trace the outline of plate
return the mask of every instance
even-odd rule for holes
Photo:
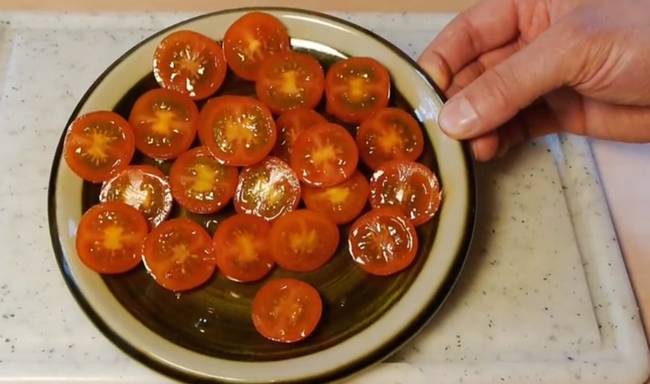
[[[255,332],[250,319],[251,298],[263,283],[236,284],[218,274],[204,286],[191,292],[175,294],[160,288],[146,273],[142,266],[128,273],[114,276],[101,276],[86,268],[77,257],[74,245],[76,228],[82,212],[96,202],[98,186],[84,182],[71,171],[62,159],[63,133],[54,158],[48,194],[49,223],[54,251],[65,280],[79,304],[97,327],[120,348],[143,363],[167,375],[190,382],[327,382],[348,376],[385,358],[416,334],[441,306],[457,278],[466,256],[474,226],[475,202],[473,166],[466,146],[443,135],[435,122],[443,99],[421,68],[396,47],[373,33],[343,20],[310,11],[280,8],[249,8],[223,11],[200,16],[184,21],[159,32],[138,44],[109,66],[91,86],[72,113],[70,121],[81,114],[96,110],[114,110],[126,116],[137,95],[156,85],[150,70],[154,49],[164,36],[176,30],[189,29],[220,40],[228,26],[245,13],[255,10],[271,13],[287,25],[294,49],[308,51],[318,57],[324,65],[348,56],[370,56],[381,62],[390,71],[393,87],[392,103],[411,111],[425,130],[425,152],[420,160],[437,172],[443,188],[444,201],[436,219],[418,228],[420,247],[416,262],[403,272],[387,278],[367,275],[353,263],[343,241],[332,261],[318,271],[298,274],[275,269],[271,277],[296,277],[314,285],[323,297],[324,315],[315,333],[300,343],[288,345],[268,341]],[[187,216],[202,223],[211,233],[223,215],[205,216],[192,215],[175,206],[172,215]],[[229,93],[254,94],[252,85],[229,76],[222,89]],[[147,162],[147,158],[136,156],[135,162]],[[342,227],[342,239],[346,238],[347,227]],[[157,164],[164,170],[169,164]]]

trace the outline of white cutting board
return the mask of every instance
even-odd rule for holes
[[[478,167],[479,210],[476,236],[467,265],[455,290],[441,312],[418,337],[388,361],[353,378],[354,382],[365,383],[642,383],[650,372],[647,344],[588,143],[580,138],[553,137],[524,146],[500,161]],[[0,14],[0,172],[0,242],[3,248],[0,272],[0,381],[54,382],[85,381],[156,383],[167,380],[130,358],[110,343],[83,314],[64,285],[51,248],[46,217],[46,188],[55,146],[71,111],[85,90],[111,62],[138,41],[161,28],[191,15],[185,14],[132,15],[26,14]],[[379,32],[414,57],[449,19],[450,15],[372,14],[336,14]]]

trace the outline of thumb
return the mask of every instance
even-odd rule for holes
[[[505,60],[485,72],[462,90],[449,99],[441,110],[438,121],[441,128],[450,136],[457,139],[465,139],[479,136],[494,130],[512,118],[521,110],[543,95],[567,83],[577,60],[578,56],[568,48],[574,44],[568,44],[558,31],[551,28],[531,43],[521,49]]]

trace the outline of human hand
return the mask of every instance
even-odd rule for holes
[[[650,141],[650,0],[485,0],[460,14],[433,40],[420,57],[419,62],[449,98],[441,111],[438,122],[444,132],[455,139],[469,139],[476,160],[487,160],[528,138],[561,131],[600,138],[636,142]]]

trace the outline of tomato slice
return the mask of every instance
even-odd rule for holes
[[[213,254],[212,239],[205,229],[198,224],[188,219],[182,218],[177,218],[163,222],[160,226],[151,231],[144,243],[143,258],[145,266],[156,282],[166,289],[177,292],[184,291],[200,286],[212,276],[215,270],[215,262]]]
[[[300,200],[301,190],[299,180],[293,171],[287,164],[275,157],[269,157],[263,161],[251,167],[243,169],[239,177],[234,199],[234,207],[237,212],[254,215],[270,221],[296,208]]]
[[[233,196],[238,178],[237,168],[221,164],[210,153],[206,147],[200,146],[184,153],[176,159],[170,170],[170,183],[172,195],[180,205],[191,212],[201,214],[215,213],[224,207]]]
[[[253,300],[252,307],[252,321],[257,331],[266,338],[273,341],[285,343],[291,343],[299,341],[309,336],[315,329],[320,320],[322,313],[322,302],[318,291],[307,283],[294,279],[286,278],[269,281],[258,291]]]
[[[302,181],[313,186],[326,187],[338,184],[349,178],[355,171],[358,161],[358,150],[354,139],[346,129],[339,125],[331,123],[320,123],[300,133],[294,144],[291,159],[291,166]]]
[[[302,189],[303,193],[302,197],[308,209],[322,213],[327,216],[337,224],[343,224],[349,222],[358,217],[365,206],[368,198],[369,190],[369,183],[361,173],[357,171],[347,180],[342,183],[331,187],[321,188],[304,185]]]
[[[139,165],[128,167],[103,184],[99,196],[100,202],[119,201],[138,209],[145,217],[153,228],[158,225],[170,214],[173,200],[169,184],[164,175],[158,168],[148,165]]]
[[[133,128],[135,137],[135,145],[138,150],[151,158],[164,160],[176,157],[188,149],[193,142],[196,134],[196,125],[198,118],[198,109],[196,105],[189,97],[174,91],[163,89],[154,89],[145,93],[136,100],[130,114],[129,121]]]
[[[348,237],[348,242],[350,253],[353,259],[363,269],[370,274],[384,276],[393,274],[406,268],[414,261],[418,246],[418,240],[415,228],[411,222],[399,208],[385,207],[372,210],[361,217],[351,225]]]
[[[260,12],[249,12],[234,22],[225,33],[223,46],[226,60],[229,66],[236,75],[247,80],[256,80],[261,62],[273,55],[290,49],[290,39],[285,26],[276,17]]]
[[[384,108],[362,122],[357,132],[356,139],[361,158],[371,169],[377,169],[381,164],[391,160],[407,160],[414,161],[423,153],[424,140],[421,128],[416,120],[404,110],[397,108]]]
[[[274,264],[268,244],[271,225],[263,219],[255,216],[240,214],[236,214],[219,223],[214,236],[213,245],[219,270],[229,279],[239,282],[249,282],[259,280],[270,272]]]
[[[262,62],[260,66],[256,83],[256,93],[258,98],[268,106],[271,111],[278,114],[299,108],[314,108],[321,100],[324,88],[324,74],[322,66],[312,55],[288,51],[271,56]]]
[[[208,37],[192,31],[178,31],[170,34],[163,39],[156,49],[153,60],[154,76],[161,87],[179,92],[196,100],[207,98],[216,92],[220,87],[226,75],[227,67],[221,45]]]
[[[110,202],[96,205],[87,210],[80,219],[76,235],[76,247],[78,255],[83,263],[88,267],[97,272],[107,274],[113,274],[125,272],[135,267],[140,263],[142,256],[142,246],[148,231],[147,223],[142,214],[133,208],[122,203]]]
[[[326,216],[321,213],[305,209],[290,212],[277,219],[273,224],[271,230],[271,240],[270,244],[274,260],[280,266],[288,271],[307,272],[317,269],[329,261],[337,249],[339,241],[339,231],[336,225]]]
[[[333,64],[327,72],[325,89],[327,104],[327,111],[345,122],[354,123],[360,122],[373,113],[388,105],[390,94],[390,75],[384,66],[375,60],[367,57],[354,57],[349,59],[340,61]]]
[[[253,98],[241,96],[229,96],[216,97],[208,101],[200,112],[199,124],[198,128],[201,141],[210,151],[214,157],[225,164],[236,166],[246,166],[254,164],[266,157],[273,147],[276,139],[276,129],[274,121],[270,112],[266,106]]]
[[[69,167],[80,177],[85,180],[97,183],[107,180],[115,173],[125,168],[131,160],[135,151],[134,136],[132,128],[126,120],[116,113],[105,111],[98,111],[89,113],[78,117],[70,125],[67,132],[64,147],[64,157]]]
[[[371,178],[370,204],[374,208],[389,206],[399,207],[412,221],[415,226],[423,224],[433,217],[441,205],[442,193],[440,183],[432,171],[423,164],[410,161],[396,160],[382,164]]]
[[[289,163],[295,141],[300,133],[304,130],[319,123],[324,123],[328,121],[319,113],[311,109],[300,108],[286,112],[280,115],[276,121],[277,135],[277,139],[273,154],[285,162]]]

